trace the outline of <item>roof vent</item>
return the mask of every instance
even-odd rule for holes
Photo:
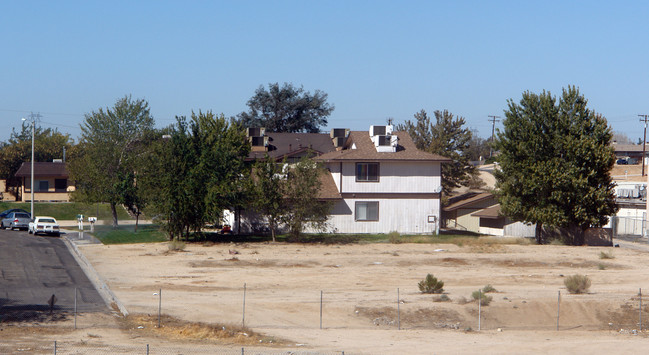
[[[391,125],[383,126],[379,126],[371,125],[370,128],[369,135],[373,137],[375,136],[382,135],[391,135],[393,130],[393,126]]]
[[[335,129],[331,129],[330,136],[332,139],[334,147],[338,150],[340,150],[344,147],[346,140],[349,135],[350,130],[349,129],[341,128],[333,128]]]
[[[247,128],[247,137],[261,137],[265,136],[265,128],[263,127],[254,127],[252,128]]]
[[[53,159],[53,161],[51,162],[56,163],[63,163],[63,160],[61,159]]]
[[[252,147],[251,151],[266,151],[268,147],[268,145],[269,137],[259,136],[251,136],[253,137],[249,137]]]
[[[377,135],[370,138],[374,144],[376,148],[377,152],[395,152],[398,144],[398,137],[395,135]]]

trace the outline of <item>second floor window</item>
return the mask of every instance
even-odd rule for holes
[[[361,182],[379,182],[379,163],[356,163],[356,181]]]

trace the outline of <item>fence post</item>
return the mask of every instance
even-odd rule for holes
[[[146,355],[149,355],[149,344],[146,344]]]
[[[243,309],[242,314],[243,312],[242,319],[242,327],[245,327],[245,310],[246,296],[246,292],[247,286],[245,282],[244,284],[243,301]]]
[[[322,323],[323,305],[323,292],[321,289],[320,306],[320,329],[322,329]]]
[[[640,320],[639,325],[640,323],[640,331],[642,331],[642,288],[639,288],[638,291],[638,295],[640,299],[640,308],[638,308],[638,316]]]
[[[558,292],[557,315],[557,324],[556,329],[558,332],[559,328],[560,310],[560,302],[561,298],[560,293],[560,289]]]
[[[74,293],[74,329],[77,329],[77,289],[75,286]]]
[[[57,342],[55,339],[54,344],[54,355],[58,354],[57,353]]]
[[[397,288],[397,301],[398,325],[398,330],[400,330],[400,303],[399,288]]]
[[[158,328],[162,327],[161,326],[161,287],[159,290],[158,296],[159,294],[159,301],[158,318]]]
[[[482,330],[481,329],[481,303],[482,295],[481,291],[483,290],[478,290],[479,294],[478,301],[479,301],[478,318],[478,331]]]

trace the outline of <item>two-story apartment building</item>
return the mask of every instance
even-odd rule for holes
[[[330,173],[341,197],[335,201],[329,222],[334,231],[341,233],[387,233],[393,231],[401,233],[431,233],[439,229],[441,200],[441,163],[450,162],[450,159],[418,150],[407,132],[392,132],[392,126],[371,126],[369,131],[358,131],[332,130],[331,136],[338,150],[320,155],[317,159],[323,162]]]

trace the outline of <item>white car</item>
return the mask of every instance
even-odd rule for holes
[[[28,233],[36,235],[40,233],[44,234],[48,234],[56,236],[60,236],[60,230],[59,225],[55,218],[51,217],[44,216],[40,216],[35,218],[32,222],[29,222]]]

